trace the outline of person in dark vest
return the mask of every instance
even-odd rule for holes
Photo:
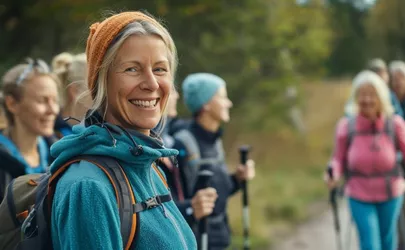
[[[163,141],[164,146],[169,148],[173,147],[175,141],[173,135],[179,130],[186,128],[190,124],[190,120],[181,118],[178,117],[177,106],[179,94],[174,87],[170,96],[167,104],[165,120],[162,120],[154,130],[160,135]],[[183,188],[181,184],[180,174],[179,170],[177,166],[177,160],[175,156],[170,158],[160,158],[159,165],[162,169],[166,175],[168,183],[171,188],[171,193],[175,201],[182,202],[184,201],[184,192]]]
[[[194,230],[198,239],[200,235],[195,226],[201,218],[208,216],[208,244],[210,250],[225,249],[229,246],[231,233],[228,222],[227,207],[228,199],[240,189],[240,185],[243,180],[250,180],[255,176],[254,160],[249,160],[246,166],[237,166],[235,173],[229,174],[225,161],[225,155],[222,140],[223,131],[220,125],[230,121],[229,110],[232,106],[232,102],[228,99],[225,81],[218,76],[208,73],[196,73],[188,76],[184,81],[182,87],[185,104],[193,115],[193,119],[189,126],[185,129],[177,131],[174,135],[175,141],[174,148],[179,149],[178,163],[184,192],[185,200],[177,203],[180,210]],[[199,170],[211,170],[214,174],[209,183],[210,188],[195,190]]]

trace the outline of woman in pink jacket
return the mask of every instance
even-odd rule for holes
[[[390,101],[389,91],[386,85],[378,75],[370,71],[363,71],[354,78],[351,96],[352,100],[346,108],[347,117],[340,120],[337,126],[335,151],[332,159],[333,179],[328,179],[328,186],[331,188],[335,187],[342,176],[346,178],[345,192],[348,197],[352,217],[356,224],[360,240],[361,250],[395,250],[397,246],[397,222],[403,201],[404,183],[402,170],[396,159],[397,150],[405,155],[405,124],[400,116],[394,115],[394,111]]]

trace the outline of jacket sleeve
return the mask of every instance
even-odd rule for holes
[[[336,130],[334,149],[333,155],[330,163],[333,170],[333,174],[337,180],[338,179],[343,175],[344,170],[344,166],[347,155],[347,150],[348,128],[348,119],[346,118],[342,118],[338,123]]]
[[[229,174],[230,181],[231,179],[232,186],[231,191],[231,195],[235,194],[236,192],[240,190],[241,186],[241,183],[237,180],[236,175],[237,174],[231,174],[230,176]]]
[[[123,249],[120,231],[120,223],[115,195],[111,189],[99,181],[89,178],[83,178],[71,184],[69,188],[65,186],[57,188],[52,208],[52,239],[54,249],[61,249],[65,250],[74,249],[90,249],[98,250]]]

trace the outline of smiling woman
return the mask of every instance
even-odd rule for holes
[[[405,155],[405,122],[400,116],[394,114],[394,110],[391,102],[387,85],[376,73],[367,70],[360,73],[354,78],[351,97],[352,100],[346,108],[347,117],[342,118],[337,126],[335,146],[331,167],[333,173],[331,178],[327,175],[328,186],[332,188],[336,187],[339,178],[344,175],[346,179],[345,192],[349,199],[351,215],[357,227],[360,241],[360,250],[377,249],[396,250],[398,246],[397,223],[403,201],[404,186],[403,173],[398,155]]]
[[[50,75],[48,67],[45,62],[38,60],[29,60],[28,64],[21,64],[14,67],[7,72],[3,77],[3,82],[2,89],[4,96],[3,104],[5,113],[8,122],[8,127],[0,132],[0,138],[0,157],[0,198],[3,196],[5,186],[11,178],[15,178],[24,174],[45,172],[48,166],[49,152],[49,147],[43,137],[52,135],[54,123],[56,116],[59,111],[58,100],[58,87],[56,78]]]
[[[159,158],[177,155],[177,151],[163,147],[161,140],[152,130],[162,119],[173,85],[173,77],[176,71],[177,57],[175,45],[168,31],[152,17],[139,12],[124,12],[110,17],[91,26],[86,51],[88,62],[88,88],[93,101],[93,105],[84,122],[73,127],[73,134],[63,138],[53,145],[51,153],[56,159],[51,168],[51,173],[56,174],[63,171],[62,165],[74,158],[89,155],[98,160],[108,158],[118,163],[115,167],[115,173],[123,171],[126,183],[130,185],[130,194],[124,197],[129,200],[120,201],[110,181],[110,175],[106,175],[96,164],[83,160],[70,164],[69,168],[58,181],[52,205],[52,241],[53,249],[104,249],[196,249],[196,242],[192,231],[172,200],[164,178],[156,164]],[[120,206],[130,205],[132,224],[123,217],[124,210]]]
[[[155,36],[132,36],[125,40],[118,52],[108,76],[110,83],[107,87],[107,99],[109,104],[106,108],[106,121],[118,124],[127,128],[134,128],[149,136],[149,130],[155,126],[159,121],[165,108],[172,86],[173,77],[169,70],[170,68],[167,56],[167,49],[165,44],[162,40]]]

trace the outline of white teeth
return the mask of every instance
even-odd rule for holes
[[[136,100],[132,100],[131,103],[137,106],[143,107],[146,108],[150,108],[156,106],[157,100],[156,98],[155,100],[149,101]]]

